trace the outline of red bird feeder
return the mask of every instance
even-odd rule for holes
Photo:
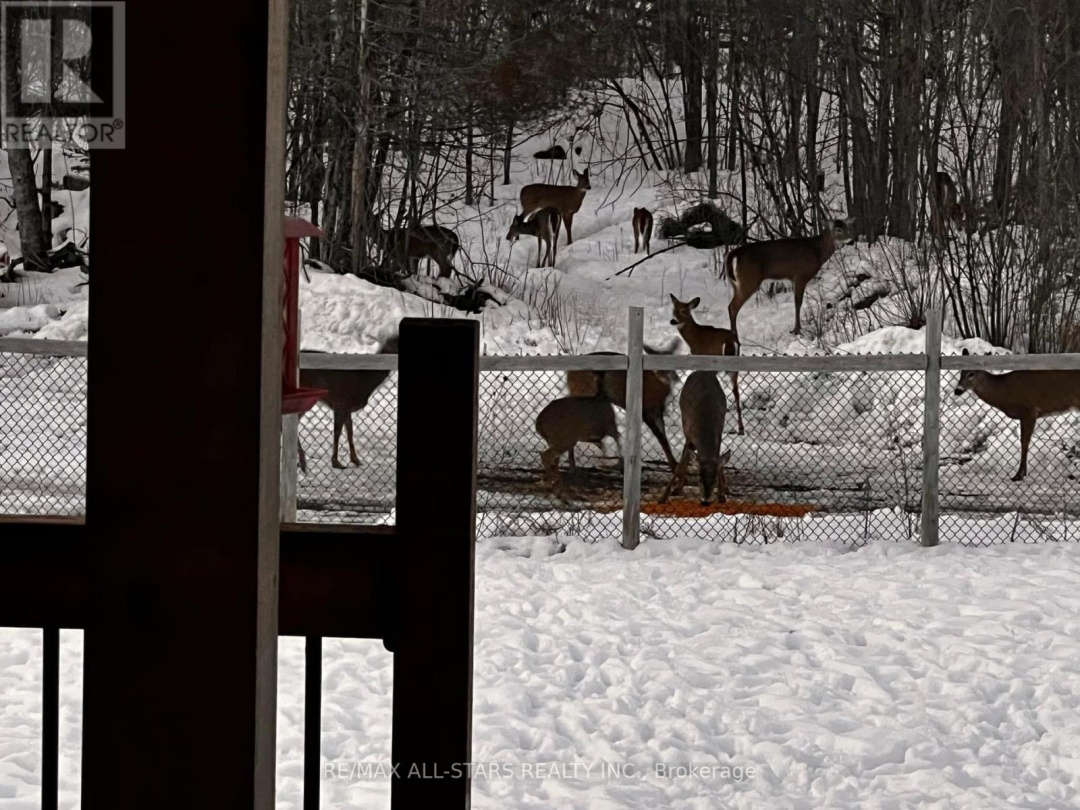
[[[300,388],[299,383],[299,305],[298,301],[300,238],[324,236],[323,232],[311,223],[297,217],[284,217],[284,302],[283,313],[284,337],[282,375],[282,414],[304,414],[329,392],[324,389]]]

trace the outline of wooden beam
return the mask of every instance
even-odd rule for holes
[[[472,320],[424,320],[408,318],[401,322],[397,472],[397,525],[395,593],[391,633],[385,644],[394,654],[393,727],[392,761],[397,767],[391,794],[391,808],[469,808],[471,779],[462,766],[471,760],[473,614],[476,496],[476,463],[479,324]],[[432,424],[431,397],[438,399],[438,421]]]
[[[281,534],[279,629],[280,635],[321,635],[333,637],[383,639],[387,632],[390,569],[394,562],[395,527],[320,526],[284,529]],[[0,570],[5,571],[5,585],[0,590],[0,627],[55,627],[85,629],[93,605],[90,591],[88,538],[84,527],[76,522],[31,521],[1,522],[5,540],[0,545]]]
[[[283,80],[267,84],[268,52],[283,66],[284,0],[189,1],[177,4],[127,3],[127,46],[126,105],[132,112],[125,149],[94,154],[94,258],[110,272],[95,278],[87,410],[87,574],[91,579],[85,638],[82,797],[83,809],[273,808],[276,674],[280,355],[271,336],[280,330],[280,301],[271,300],[281,274],[281,177]],[[212,183],[214,199],[229,201],[216,223],[207,214],[205,191],[195,183],[173,182],[147,205],[147,178],[162,165],[162,155],[177,155]],[[149,313],[158,324],[184,327],[143,354],[131,353],[131,313]],[[176,284],[199,265],[201,305],[196,318]],[[193,42],[213,60],[191,60]],[[136,257],[155,254],[153,273]],[[208,236],[209,227],[225,228],[221,237]]]

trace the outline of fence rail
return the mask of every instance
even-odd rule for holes
[[[740,542],[833,538],[860,543],[871,537],[906,539],[932,545],[940,539],[971,543],[1080,538],[1080,477],[1071,466],[1080,456],[1080,413],[1040,420],[1032,445],[1029,477],[1020,483],[1010,481],[1019,456],[1019,424],[969,395],[952,395],[957,370],[1080,370],[1080,355],[942,355],[936,321],[931,317],[925,349],[918,354],[713,357],[641,354],[642,318],[632,308],[626,353],[618,355],[481,357],[478,531],[483,535],[564,534],[597,537],[620,534],[629,549],[643,536],[697,535]],[[293,507],[287,518],[309,522],[394,523],[397,355],[302,352],[300,368],[389,372],[365,408],[354,414],[356,464],[350,456],[348,430],[342,430],[334,466],[332,415],[320,405],[292,426],[311,468],[302,476],[284,452],[283,489]],[[659,494],[671,475],[660,443],[634,412],[648,416],[638,369],[676,377],[663,410],[666,435],[677,457],[683,443],[679,403],[681,379],[694,370],[716,371],[729,396],[724,448],[733,451],[726,475],[730,500],[707,508],[685,499],[661,504]],[[625,381],[626,408],[616,408],[623,463],[579,443],[574,470],[559,473],[571,495],[559,497],[542,475],[538,453],[545,445],[535,432],[535,417],[549,401],[566,395],[566,374],[573,371],[614,372]],[[64,440],[65,426],[50,423],[38,430],[24,418],[13,431],[24,462],[0,467],[0,480],[7,492],[0,511],[79,513],[61,504],[80,479],[69,468],[81,461]],[[35,382],[67,407],[65,419],[79,421],[69,382],[88,343],[0,338],[0,392],[9,393],[0,428],[20,419],[20,402],[38,403]],[[739,371],[746,432],[738,435],[727,372]],[[438,453],[440,423],[437,385],[432,385],[430,423],[420,426]],[[692,474],[686,489],[696,493],[697,481]],[[33,492],[21,502],[10,493]]]

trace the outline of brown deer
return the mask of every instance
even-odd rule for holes
[[[564,453],[572,452],[578,442],[594,443],[603,451],[605,438],[612,437],[618,448],[619,438],[613,406],[607,398],[599,393],[590,397],[572,396],[555,399],[542,409],[536,420],[535,429],[549,446],[540,453],[543,469],[557,489],[561,489],[561,479],[558,472],[559,460]]]
[[[582,173],[572,169],[578,183],[574,186],[545,184],[531,184],[523,187],[520,193],[521,216],[527,218],[530,214],[543,208],[552,207],[559,209],[567,235],[567,245],[572,244],[572,225],[573,217],[580,209],[587,191],[592,189],[587,168]]]
[[[723,470],[731,455],[730,449],[720,454],[727,409],[726,398],[714,372],[699,370],[690,374],[680,394],[680,406],[685,443],[681,459],[669,482],[661,499],[661,503],[667,503],[673,490],[680,494],[684,486],[691,455],[697,456],[701,489],[701,505],[709,505],[713,488],[717,486],[717,501],[726,501],[726,486]]]
[[[700,298],[696,297],[689,302],[682,302],[670,293],[673,315],[670,324],[676,326],[680,335],[690,348],[693,355],[738,356],[739,346],[737,335],[731,330],[697,323],[691,313],[700,303]],[[743,436],[744,430],[738,384],[738,372],[733,370],[730,374],[737,413],[738,434]]]
[[[436,263],[440,270],[439,278],[449,278],[453,269],[453,260],[460,247],[459,239],[452,229],[436,224],[426,224],[411,228],[405,227],[388,229],[378,228],[385,256],[390,256],[398,267],[407,267],[411,274],[416,274],[420,259],[427,258]]]
[[[537,212],[527,221],[523,215],[514,216],[507,234],[506,239],[512,243],[517,241],[520,236],[536,236],[538,243],[537,266],[542,267],[547,266],[554,267],[558,237],[561,225],[561,216],[559,210],[554,207],[546,207]],[[541,256],[542,247],[546,243],[547,250],[542,261]]]
[[[642,384],[642,420],[656,438],[664,452],[670,468],[674,470],[677,463],[666,434],[664,418],[667,403],[677,376],[674,371],[643,371]],[[626,388],[627,372],[614,370],[575,370],[566,372],[567,387],[571,396],[593,396],[601,394],[614,405],[621,409],[626,410]],[[642,346],[646,354],[673,354],[678,342],[674,341],[665,350]],[[571,448],[569,457],[570,469],[575,469],[574,452]],[[594,352],[590,355],[615,356],[618,352]]]
[[[1056,415],[1080,408],[1080,370],[1020,370],[998,375],[981,370],[962,370],[954,393],[957,397],[970,390],[980,399],[1007,416],[1020,421],[1021,458],[1018,470],[1011,480],[1019,483],[1026,477],[1029,445],[1037,419],[1042,417]],[[965,348],[962,355],[969,355]]]
[[[725,259],[726,274],[733,287],[733,294],[729,306],[730,329],[737,335],[737,315],[741,308],[757,291],[765,280],[789,280],[794,284],[795,306],[795,326],[792,334],[801,334],[801,307],[806,286],[839,246],[854,241],[853,220],[833,220],[818,236],[789,238],[763,241],[739,246],[728,252]]]
[[[334,423],[332,466],[338,469],[344,469],[338,458],[339,441],[342,427],[346,428],[350,459],[353,466],[359,466],[359,460],[354,446],[352,414],[364,408],[372,395],[389,376],[390,371],[383,369],[322,369],[300,368],[300,387],[325,389],[329,393],[319,401],[325,404],[333,411]],[[385,341],[379,350],[379,354],[396,354],[398,350],[398,336],[392,336]],[[302,472],[307,473],[306,459],[302,446],[299,446],[299,462]]]
[[[632,223],[634,235],[634,252],[639,253],[639,235],[647,254],[651,254],[651,249],[650,245],[653,228],[653,214],[647,209],[643,207],[641,208],[634,208]]]

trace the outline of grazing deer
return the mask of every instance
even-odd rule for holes
[[[561,225],[560,211],[554,207],[546,207],[537,212],[527,221],[523,215],[514,215],[506,237],[507,241],[514,242],[521,236],[536,236],[538,242],[537,267],[549,266],[554,267],[559,232]],[[541,250],[545,243],[547,249],[541,261]]]
[[[689,346],[693,355],[738,356],[739,346],[737,335],[731,330],[697,323],[691,313],[700,303],[700,298],[696,297],[689,302],[682,302],[670,293],[673,312],[671,325],[676,326],[680,335]],[[743,435],[744,431],[738,385],[738,372],[733,370],[730,374],[737,413],[738,431],[739,435]]]
[[[666,434],[664,418],[667,403],[677,376],[673,371],[649,371],[643,371],[642,384],[642,420],[656,438],[664,452],[670,468],[675,470],[677,463]],[[575,370],[566,372],[567,387],[571,396],[593,396],[600,394],[620,409],[626,410],[626,390],[627,372],[615,370]],[[647,346],[642,346],[646,354],[673,354],[678,342],[674,341],[665,349],[657,349]],[[574,452],[571,448],[569,457],[570,469],[575,469]],[[618,356],[618,352],[594,352],[590,355]]]
[[[729,306],[730,329],[737,335],[737,315],[741,308],[766,280],[789,280],[794,284],[795,306],[795,326],[792,334],[801,334],[801,307],[806,286],[839,246],[854,241],[853,220],[833,220],[818,236],[777,239],[743,245],[729,251],[725,259],[726,274],[733,287],[733,294]]]
[[[582,172],[573,171],[578,183],[574,186],[543,184],[531,184],[523,187],[520,193],[521,216],[526,218],[532,213],[546,207],[553,207],[559,209],[567,235],[567,245],[572,244],[572,223],[574,215],[580,210],[586,193],[591,187],[587,168]]]
[[[609,400],[598,392],[594,397],[571,396],[555,399],[542,409],[536,420],[535,429],[549,446],[540,453],[543,468],[558,490],[561,486],[561,479],[558,472],[559,460],[564,453],[572,452],[578,442],[594,443],[603,451],[605,438],[611,437],[619,447],[619,438],[613,406]]]
[[[435,262],[440,269],[439,278],[449,278],[453,269],[453,259],[460,247],[459,239],[453,229],[434,224],[427,224],[410,228],[406,227],[389,229],[378,228],[385,256],[390,255],[399,267],[407,267],[412,275],[417,272],[420,259],[427,258]]]
[[[650,245],[653,228],[653,214],[647,209],[643,207],[641,208],[634,208],[632,223],[635,243],[634,250],[635,254],[639,252],[639,235],[641,238],[647,254],[651,254],[651,249]]]
[[[680,407],[684,437],[684,449],[678,466],[674,472],[661,499],[661,503],[667,503],[672,492],[681,493],[686,477],[691,455],[697,456],[701,489],[701,505],[708,505],[713,488],[717,486],[717,502],[724,502],[726,498],[726,486],[722,467],[730,459],[731,453],[730,449],[720,454],[727,409],[726,398],[714,372],[699,370],[689,375],[680,395]]]
[[[333,411],[334,423],[332,466],[338,469],[344,469],[338,458],[339,441],[342,427],[346,428],[350,459],[353,466],[359,466],[359,460],[354,446],[352,414],[364,408],[372,395],[389,376],[389,370],[379,369],[320,369],[300,368],[300,387],[325,389],[329,393],[319,401],[325,404]],[[398,336],[392,336],[384,342],[378,353],[383,354],[396,354],[398,350]],[[299,462],[301,470],[306,474],[307,470],[306,460],[302,445],[299,449]]]
[[[1020,370],[998,375],[981,370],[962,370],[954,393],[957,397],[970,390],[980,399],[1007,416],[1020,422],[1021,457],[1019,469],[1011,480],[1018,483],[1026,477],[1029,445],[1037,419],[1080,409],[1080,370]],[[962,354],[969,355],[965,348]]]

